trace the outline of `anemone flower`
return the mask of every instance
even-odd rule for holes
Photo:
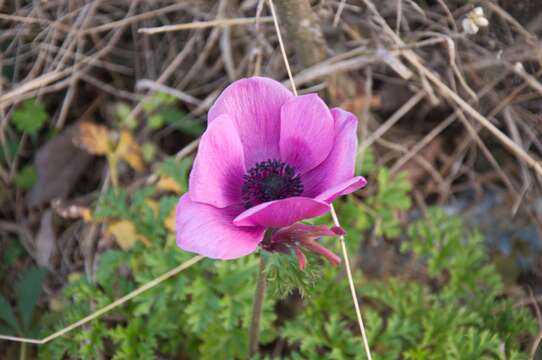
[[[217,259],[234,259],[251,253],[263,242],[266,229],[275,232],[304,220],[323,215],[330,210],[330,204],[338,197],[355,191],[366,185],[365,178],[353,175],[357,148],[357,118],[352,114],[338,108],[329,109],[317,94],[295,96],[284,86],[269,78],[253,77],[234,82],[223,91],[208,113],[208,126],[202,137],[189,180],[189,191],[181,197],[176,209],[176,228],[177,244],[181,249]],[[305,236],[303,246],[308,250],[324,253],[310,237]]]

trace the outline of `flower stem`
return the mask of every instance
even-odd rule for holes
[[[256,354],[258,350],[260,330],[260,322],[262,314],[264,299],[265,295],[266,285],[265,262],[263,256],[260,255],[260,263],[257,281],[256,291],[255,293],[251,321],[249,331],[249,356],[251,357]]]
[[[108,164],[110,172],[111,181],[113,185],[114,188],[117,188],[119,184],[118,179],[118,170],[117,172],[118,159],[115,155],[111,154],[107,156]]]

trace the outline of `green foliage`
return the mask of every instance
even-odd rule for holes
[[[176,108],[174,105],[177,99],[173,96],[166,93],[157,92],[143,101],[142,106],[147,115],[147,126],[151,129],[156,130],[168,125],[180,131],[192,136],[197,137],[203,133],[204,127],[199,123],[190,118],[184,113]]]
[[[32,319],[35,307],[41,292],[41,286],[45,276],[45,272],[41,269],[34,267],[28,267],[21,275],[15,285],[15,288],[17,296],[17,304],[22,323],[24,329],[29,329]]]
[[[2,252],[2,260],[0,263],[0,278],[4,271],[8,268],[13,265],[17,258],[23,254],[24,250],[21,245],[19,241],[12,239],[7,241],[7,245],[5,247]]]
[[[10,333],[22,336],[35,336],[39,327],[39,323],[32,322],[37,302],[41,293],[42,285],[45,275],[45,270],[35,267],[29,267],[21,273],[14,286],[15,290],[17,315],[15,310],[5,296],[0,295],[0,325],[3,325]]]
[[[37,175],[35,170],[33,166],[25,166],[17,173],[14,180],[15,180],[15,184],[21,189],[26,190],[30,189],[36,181],[37,179]]]
[[[158,171],[158,175],[171,178],[175,180],[180,186],[182,192],[188,191],[188,174],[189,174],[192,162],[190,159],[186,158],[179,160],[173,158],[169,158],[162,162],[159,166]]]
[[[375,160],[375,155],[373,147],[367,147],[363,153],[359,154],[356,160],[357,161],[356,168],[356,175],[361,175],[366,176],[373,173],[376,167]]]
[[[196,137],[201,135],[204,131],[204,127],[199,123],[190,118],[185,114],[176,109],[172,108],[166,108],[161,110],[158,114],[161,118],[163,122],[182,132]]]
[[[121,102],[116,105],[114,113],[119,126],[127,128],[131,130],[135,129],[138,124],[137,119],[132,115],[132,111],[131,107],[127,104]]]
[[[310,296],[310,292],[305,291],[313,288],[321,276],[322,260],[316,255],[307,251],[305,255],[307,260],[306,265],[304,270],[300,270],[296,256],[292,253],[288,254],[263,252],[262,253],[266,260],[266,270],[268,285],[268,291],[276,297],[283,298],[297,290],[303,298],[306,295]]]
[[[5,161],[13,159],[16,153],[18,148],[18,144],[15,140],[10,138],[8,133],[7,135],[6,133],[6,141],[2,144],[0,144],[0,161]]]
[[[148,113],[154,112],[161,107],[171,105],[176,101],[176,98],[166,93],[160,92],[155,92],[153,95],[145,99],[142,104],[143,109]]]
[[[358,289],[367,301],[364,315],[371,345],[377,359],[483,359],[493,359],[526,358],[520,351],[519,339],[524,335],[533,334],[536,329],[533,319],[525,309],[513,308],[511,301],[501,298],[502,284],[493,265],[489,265],[481,237],[477,234],[467,234],[460,219],[448,217],[439,210],[432,209],[426,218],[415,223],[408,228],[409,239],[404,242],[403,250],[407,251],[428,266],[431,282],[427,283],[397,278],[386,280],[364,281],[359,273],[355,274]],[[304,359],[320,359],[324,351],[326,358],[340,359],[366,358],[356,331],[352,331],[352,324],[355,320],[344,282],[334,282],[336,274],[326,269],[324,276],[313,290],[301,315],[287,322],[281,333],[288,339],[298,344],[297,354]],[[435,292],[432,284],[440,284],[440,288]]]
[[[45,122],[48,118],[48,115],[43,105],[35,99],[31,99],[24,101],[22,105],[13,113],[12,120],[16,128],[21,132],[27,132],[33,135],[37,133],[43,126]]]
[[[524,344],[519,341],[535,331],[535,323],[526,309],[516,308],[503,295],[503,286],[494,266],[489,262],[481,235],[468,233],[460,220],[431,209],[426,218],[415,222],[406,229],[400,251],[428,272],[422,278],[394,277],[386,279],[365,279],[358,268],[352,275],[362,299],[361,304],[374,359],[526,359]],[[114,359],[161,358],[231,359],[247,357],[248,333],[259,260],[255,254],[233,261],[203,260],[177,276],[142,294],[101,319],[40,348],[40,358],[49,359],[75,358],[94,359],[106,356]],[[268,287],[261,327],[261,344],[273,349],[282,343],[282,357],[293,359],[366,359],[347,282],[341,268],[330,267],[321,257],[307,253],[308,261],[305,271],[299,271],[295,255],[273,254],[261,251],[260,256],[265,256]],[[95,217],[130,220],[151,243],[147,248],[138,243],[127,251],[110,250],[100,255],[94,283],[82,278],[69,283],[63,290],[64,311],[47,315],[41,320],[51,332],[81,318],[175,267],[193,256],[178,249],[175,244],[175,237],[160,225],[178,201],[177,197],[164,196],[158,199],[159,211],[154,211],[145,200],[157,194],[153,187],[145,187],[130,195],[122,189],[108,191],[99,200]],[[354,197],[336,203],[342,222],[347,231],[346,241],[353,257],[357,252],[364,234],[371,229],[392,240],[400,234],[398,212],[410,206],[408,182],[403,174],[391,179],[387,170],[380,169],[377,175],[378,191],[361,203]],[[160,166],[159,175],[175,178],[186,189],[186,176],[190,164],[168,160]],[[326,246],[338,251],[336,239],[326,239]],[[327,216],[316,222],[330,221]]]

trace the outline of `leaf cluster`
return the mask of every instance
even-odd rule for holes
[[[374,359],[526,359],[524,339],[535,331],[535,322],[526,310],[513,307],[511,301],[504,297],[502,281],[486,254],[485,246],[479,234],[469,232],[458,218],[449,217],[437,209],[431,209],[426,217],[411,224],[402,238],[401,252],[415,261],[427,272],[426,277],[410,279],[396,277],[366,280],[358,269],[353,275],[358,290]],[[40,357],[46,359],[79,358],[84,359],[109,358],[118,359],[183,357],[213,360],[247,358],[248,334],[258,263],[258,256],[248,256],[234,261],[203,260],[177,276],[146,292],[111,313],[81,329],[40,348]],[[300,272],[294,255],[261,253],[267,264],[268,287],[261,327],[262,357],[274,353],[290,359],[365,359],[345,274],[310,253],[306,270]],[[53,331],[81,318],[173,268],[193,256],[176,248],[174,235],[160,225],[176,204],[177,196],[163,196],[158,199],[158,211],[149,205],[148,198],[156,195],[156,189],[147,186],[131,195],[119,188],[106,193],[99,200],[95,217],[129,220],[150,242],[149,246],[137,243],[127,251],[109,250],[99,257],[95,282],[80,278],[72,281],[63,290],[64,311],[47,315],[43,320],[47,331]],[[362,203],[352,197],[336,205],[347,233],[346,240],[352,254],[356,254],[364,233],[370,228],[391,239],[401,235],[397,212],[410,207],[409,185],[404,174],[391,179],[386,169],[379,169],[376,175],[378,190]],[[164,163],[161,176],[175,177],[176,163]],[[337,239],[326,239],[328,248],[338,251]],[[316,222],[330,220],[324,217]]]

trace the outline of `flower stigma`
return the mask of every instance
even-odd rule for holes
[[[300,176],[295,172],[294,168],[286,163],[279,160],[270,160],[272,159],[256,163],[243,177],[244,181],[242,188],[242,196],[243,204],[247,209],[261,203],[301,195],[303,192],[303,186]]]

